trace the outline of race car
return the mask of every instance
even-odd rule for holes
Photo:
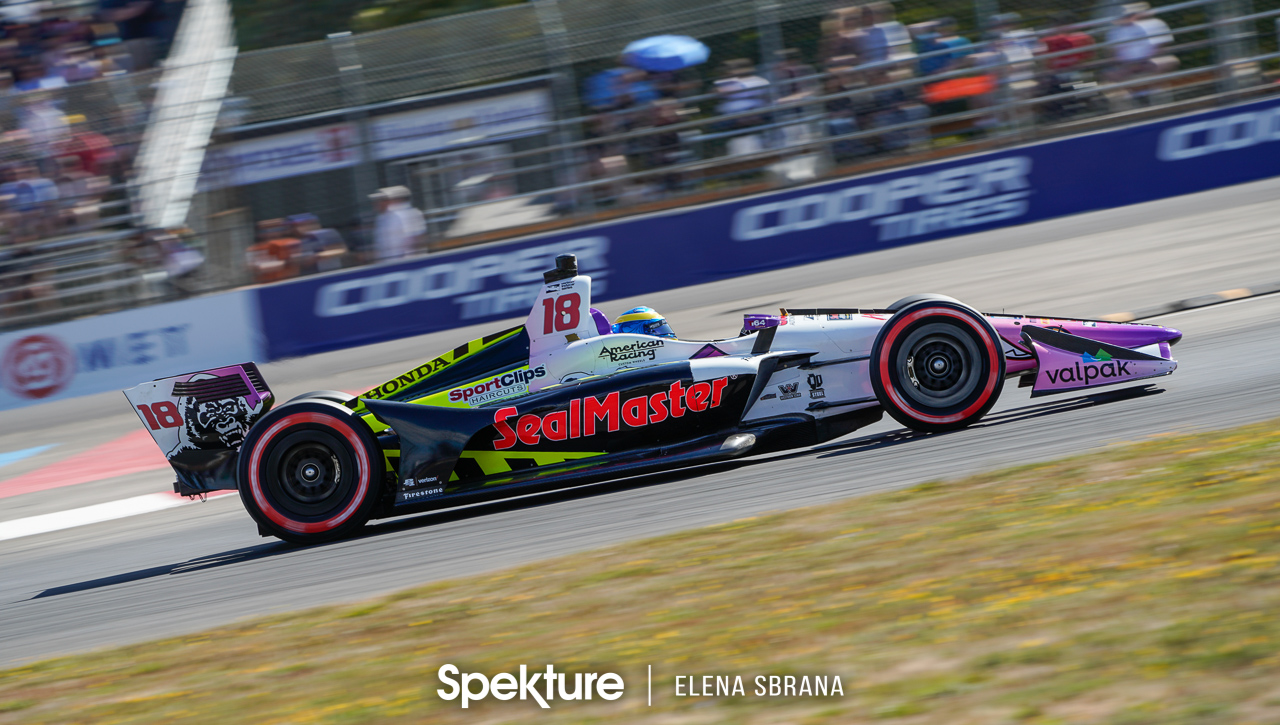
[[[882,309],[783,309],[777,314],[747,314],[738,336],[704,342],[615,330],[591,303],[591,278],[579,274],[573,255],[562,255],[547,273],[525,324],[462,344],[356,397],[332,390],[309,393],[273,407],[274,397],[253,362],[148,382],[124,392],[177,474],[174,490],[189,497],[234,488],[262,533],[305,545],[351,535],[369,520],[822,443],[890,416],[916,432],[944,432],[972,425],[993,407],[1010,377],[1037,396],[1139,381],[1170,374],[1177,366],[1170,349],[1183,335],[1176,329],[1155,325],[978,312],[953,298],[935,294],[910,296]]]

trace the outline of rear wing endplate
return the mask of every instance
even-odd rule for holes
[[[184,495],[194,495],[210,491],[236,488],[236,463],[240,446],[251,426],[272,407],[274,397],[253,362],[240,364],[155,380],[124,391],[125,397],[177,474],[175,491]]]

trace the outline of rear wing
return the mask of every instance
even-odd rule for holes
[[[236,470],[239,448],[251,426],[272,407],[274,397],[253,362],[155,380],[124,391],[126,398],[177,474],[175,491],[184,495],[194,495],[214,490],[236,489]]]

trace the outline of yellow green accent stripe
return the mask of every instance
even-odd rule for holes
[[[427,362],[357,396],[357,402],[362,398],[383,399],[395,393],[397,389],[417,384],[448,368],[455,363],[488,347],[518,334],[522,328],[516,327],[486,342],[482,339],[472,340]],[[352,409],[363,417],[369,414],[362,401]]]
[[[512,472],[516,470],[510,464],[508,459],[532,459],[538,467],[604,455],[603,452],[521,452],[517,453],[490,451],[464,451],[460,457],[475,460],[486,476]],[[450,482],[459,480],[455,472],[450,477]]]

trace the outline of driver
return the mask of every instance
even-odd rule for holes
[[[625,333],[640,334],[674,339],[677,337],[663,316],[652,308],[643,306],[633,308],[616,318],[612,327],[612,333]]]

